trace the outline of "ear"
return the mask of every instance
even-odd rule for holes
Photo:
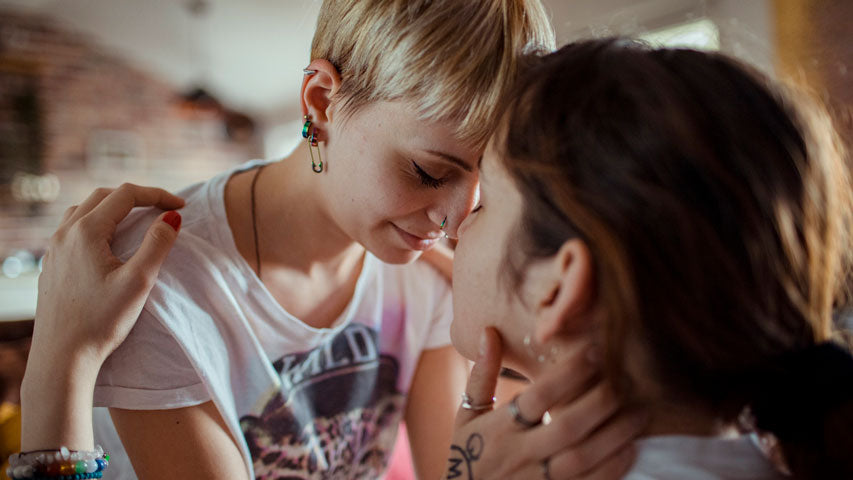
[[[589,330],[593,316],[585,315],[593,306],[595,284],[592,255],[582,239],[574,238],[564,243],[556,255],[548,260],[542,291],[537,307],[537,319],[534,336],[541,345],[563,333],[576,333]]]
[[[332,99],[340,89],[341,79],[339,72],[332,63],[324,59],[315,59],[305,69],[317,72],[312,74],[304,76],[301,92],[302,115],[309,115],[314,124],[322,129],[326,123],[332,121]]]

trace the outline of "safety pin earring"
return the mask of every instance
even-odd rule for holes
[[[318,141],[316,135],[316,127],[312,127],[312,123],[309,116],[305,115],[304,117],[305,121],[302,131],[302,136],[308,140],[309,146],[309,151],[311,158],[312,170],[316,173],[321,173],[324,169],[321,152],[318,145]],[[317,151],[317,158],[319,162],[318,164],[316,159],[315,161],[314,150],[315,147]]]
[[[305,69],[303,69],[304,76],[305,75],[313,75],[317,73],[317,70]]]

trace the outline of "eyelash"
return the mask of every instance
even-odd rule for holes
[[[426,173],[416,162],[412,161],[415,173],[420,179],[421,183],[426,186],[437,189],[445,184],[445,179],[437,179]]]

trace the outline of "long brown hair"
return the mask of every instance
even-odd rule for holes
[[[827,354],[817,346],[831,338],[833,310],[849,277],[851,190],[841,148],[824,116],[816,110],[808,114],[747,67],[723,55],[680,49],[650,49],[618,38],[573,43],[548,56],[525,74],[505,107],[503,133],[497,137],[505,164],[526,202],[506,271],[519,282],[527,260],[555,254],[566,239],[579,235],[588,245],[596,263],[597,296],[609,313],[605,329],[608,373],[618,385],[630,378],[623,353],[629,337],[642,344],[650,359],[650,374],[672,401],[700,402],[725,421],[734,421],[747,407],[752,408],[760,427],[778,435],[791,470],[801,478],[853,478],[849,451],[853,445],[853,378],[815,372]],[[850,363],[849,353],[832,351],[829,362]]]

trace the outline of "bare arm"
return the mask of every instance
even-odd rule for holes
[[[180,208],[184,201],[162,190],[126,184],[116,189],[98,189],[82,203],[67,210],[59,228],[51,239],[38,285],[38,299],[32,345],[22,385],[22,448],[26,451],[67,447],[73,450],[93,450],[92,397],[97,374],[104,360],[126,336],[134,324],[156,278],[160,266],[176,238],[180,216],[163,214],[152,224],[136,254],[125,265],[112,255],[109,243],[119,222],[136,206],[155,206],[165,209]]]
[[[140,480],[169,478],[226,480],[248,478],[248,471],[239,449],[220,414],[211,401],[196,406],[170,410],[140,411],[117,409],[110,409],[111,416],[137,475]]]
[[[453,428],[454,417],[459,404],[468,373],[469,363],[455,351],[451,346],[422,352],[409,394],[405,417],[415,470],[419,479],[424,480],[438,479],[444,471]]]

